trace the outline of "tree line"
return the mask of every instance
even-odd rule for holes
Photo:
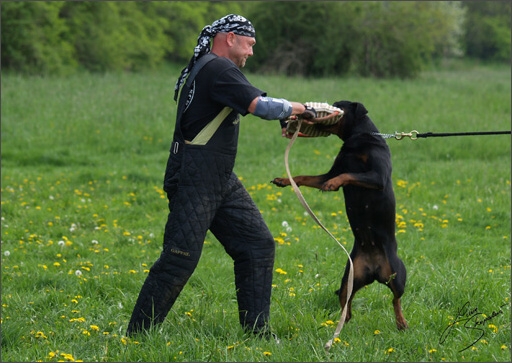
[[[495,62],[510,62],[511,2],[493,1],[478,2],[442,1],[393,1],[311,2],[301,1],[253,2],[139,1],[121,2],[99,1],[27,2],[5,2],[1,3],[1,63],[3,71],[35,75],[63,75],[82,70],[94,72],[121,71],[139,71],[157,67],[166,62],[186,64],[191,56],[201,30],[204,26],[229,13],[239,13],[251,20],[256,29],[257,43],[254,56],[246,65],[249,71],[292,75],[323,76],[353,74],[374,77],[414,77],[426,66],[447,57],[466,57]]]

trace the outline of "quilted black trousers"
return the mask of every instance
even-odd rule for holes
[[[163,250],[159,258],[151,268],[140,292],[127,329],[127,335],[146,329],[163,321],[198,264],[208,228],[220,242],[234,262],[235,282],[240,324],[245,328],[257,332],[264,329],[269,319],[272,277],[275,251],[275,242],[258,209],[248,193],[232,170],[233,156],[214,152],[188,145],[182,156],[171,155],[167,167],[164,186],[169,198],[169,214],[165,228]]]

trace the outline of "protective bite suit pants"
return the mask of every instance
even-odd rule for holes
[[[233,171],[234,155],[224,153],[201,146],[179,144],[179,152],[171,152],[167,166],[164,185],[169,201],[169,211],[164,237],[163,250],[159,258],[151,268],[140,292],[127,329],[127,335],[147,328],[163,321],[198,264],[208,228],[220,242],[234,262],[235,283],[240,322],[244,328],[258,331],[265,326],[269,318],[272,277],[275,251],[275,242],[254,202]]]

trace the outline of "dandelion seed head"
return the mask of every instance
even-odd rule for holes
[[[4,256],[8,257],[9,255],[10,257],[10,251],[5,251],[4,254]]]

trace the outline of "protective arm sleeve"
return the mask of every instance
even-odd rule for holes
[[[290,102],[285,99],[278,99],[270,97],[266,97],[260,96],[257,102],[256,107],[253,113],[254,115],[267,120],[280,120],[285,119],[291,115],[292,111],[292,106]]]

